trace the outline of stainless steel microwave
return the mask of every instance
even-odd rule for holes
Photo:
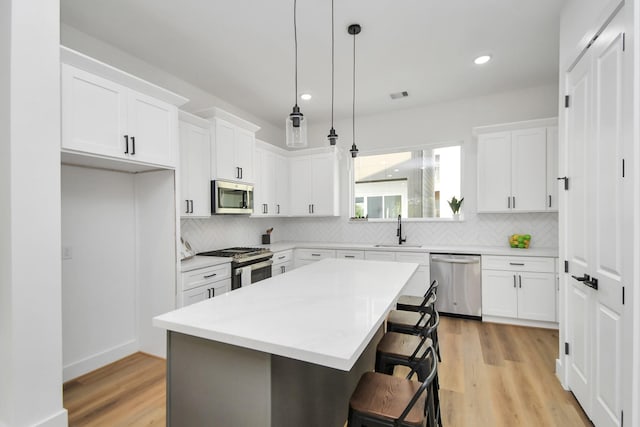
[[[219,180],[211,181],[211,196],[212,214],[249,214],[253,213],[253,192],[254,188],[252,185]]]

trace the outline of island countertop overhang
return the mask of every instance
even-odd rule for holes
[[[383,322],[387,312],[393,307],[404,286],[418,268],[418,264],[408,263],[331,259],[327,259],[229,293],[155,317],[153,321],[154,326],[176,332],[346,371],[351,368]]]

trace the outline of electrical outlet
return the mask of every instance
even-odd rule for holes
[[[67,260],[72,259],[73,253],[72,247],[69,247],[67,246],[62,248],[62,258],[63,260]]]

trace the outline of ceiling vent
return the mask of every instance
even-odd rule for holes
[[[396,100],[396,99],[400,99],[406,97],[408,97],[408,92],[406,91],[401,91],[403,92],[398,92],[390,94],[391,99]]]

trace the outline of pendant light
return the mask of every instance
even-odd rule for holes
[[[297,32],[297,25],[296,14],[297,0],[294,0],[293,16],[294,28],[295,62],[295,100],[292,112],[287,116],[285,124],[286,128],[286,146],[294,148],[307,147],[307,122],[300,110],[299,106],[297,105],[298,93],[298,55]]]
[[[357,157],[359,151],[356,145],[355,138],[355,107],[356,85],[356,49],[355,36],[361,32],[361,26],[358,24],[353,24],[348,27],[348,33],[353,35],[353,90],[352,113],[352,122],[353,142],[352,146],[350,150],[352,158]]]
[[[335,146],[337,142],[338,136],[334,128],[334,97],[335,91],[334,76],[335,72],[334,61],[335,57],[334,26],[334,0],[331,0],[331,27],[332,25],[331,34],[331,68],[332,66],[331,77],[332,92],[331,99],[331,128],[329,132],[328,139],[331,146]]]

